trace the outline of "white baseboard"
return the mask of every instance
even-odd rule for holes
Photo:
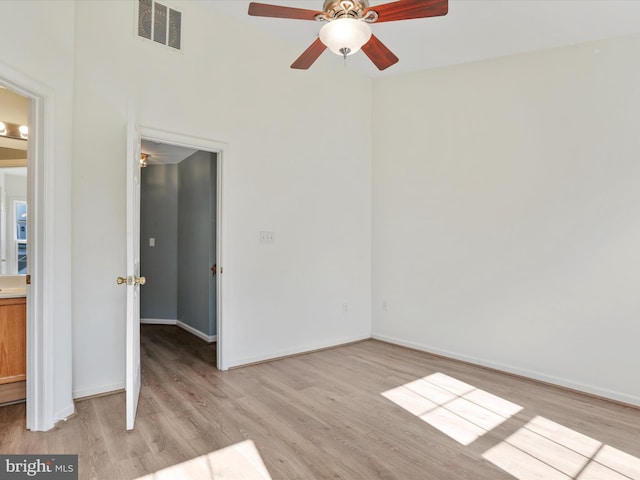
[[[87,397],[109,393],[123,390],[125,386],[124,382],[118,382],[118,383],[103,385],[96,385],[82,388],[74,389],[72,393],[74,400],[78,400]]]
[[[636,406],[640,406],[640,398],[635,396],[573,381],[538,372],[467,355],[440,349],[435,347],[391,337],[385,335],[373,334],[371,338],[393,344],[403,346],[428,353],[459,360],[528,378],[570,389]]]
[[[144,318],[140,318],[140,324],[172,325],[176,325],[181,328],[188,332],[209,343],[214,343],[217,339],[217,335],[208,335],[190,326],[185,323],[178,320],[172,319],[162,319]]]
[[[208,335],[182,322],[178,320],[176,324],[177,326],[198,337],[209,343],[216,342],[217,336],[215,335]]]
[[[60,421],[66,421],[68,417],[74,414],[75,412],[75,406],[73,402],[72,403],[59,411],[55,413],[55,421],[56,423]]]
[[[163,319],[145,318],[141,318],[140,321],[141,324],[146,324],[167,325],[176,325],[178,321],[174,319]]]
[[[273,360],[294,355],[309,353],[319,350],[335,347],[369,339],[372,337],[368,334],[355,336],[314,344],[309,344],[303,347],[282,350],[263,355],[252,357],[247,357],[235,360],[229,361],[229,368],[238,367],[260,362]]]

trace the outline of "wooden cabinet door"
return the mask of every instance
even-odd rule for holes
[[[25,298],[6,298],[0,300],[0,384],[22,381],[26,379],[26,305]]]

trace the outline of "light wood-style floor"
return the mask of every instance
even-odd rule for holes
[[[532,477],[518,471],[526,466],[521,456],[528,452],[556,468],[547,458],[549,447],[533,445],[531,452],[518,441],[525,425],[537,418],[563,426],[547,435],[561,445],[558,435],[573,431],[577,442],[593,441],[615,452],[619,450],[628,454],[619,470],[585,469],[585,465],[570,473],[552,478],[634,479],[635,458],[640,456],[640,410],[373,340],[225,372],[214,369],[214,347],[174,326],[142,326],[143,383],[135,431],[125,432],[123,393],[76,402],[77,415],[48,433],[24,431],[25,404],[0,407],[0,453],[79,453],[80,479],[134,479],[247,440],[253,441],[272,479],[339,479],[372,480],[381,479],[494,480]],[[432,425],[452,427],[449,417],[435,413],[431,423],[420,418],[420,405],[415,409],[415,390],[429,398],[428,391],[414,383],[408,397],[401,386],[425,377],[458,380],[523,408],[499,424],[486,427],[487,432],[465,445]],[[500,464],[516,474],[512,475],[483,457],[490,451],[504,454],[505,439],[517,446],[511,466]],[[381,394],[392,391],[387,397],[406,399],[405,409]],[[596,476],[579,476],[596,471]]]

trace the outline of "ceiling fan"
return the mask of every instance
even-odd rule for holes
[[[326,22],[319,32],[319,37],[290,67],[296,69],[308,69],[327,48],[346,59],[348,55],[351,55],[362,49],[379,70],[383,70],[398,62],[398,58],[371,32],[370,24],[384,22],[440,16],[446,15],[448,11],[448,0],[400,0],[390,3],[369,7],[369,0],[324,0],[323,11],[318,11],[252,2],[249,6],[248,14],[254,16],[306,20]]]

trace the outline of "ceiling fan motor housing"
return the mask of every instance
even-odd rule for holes
[[[323,7],[325,20],[333,20],[341,18],[345,18],[362,19],[364,10],[368,8],[369,4],[368,0],[325,0]]]

